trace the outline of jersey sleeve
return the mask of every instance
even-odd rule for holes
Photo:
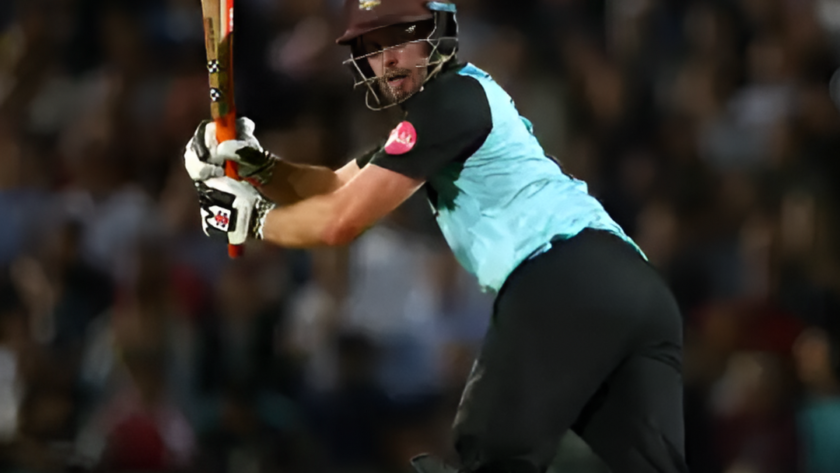
[[[476,79],[452,73],[429,83],[423,91],[414,96],[404,104],[405,118],[393,131],[387,143],[372,155],[371,163],[415,179],[428,180],[451,162],[464,162],[482,146],[492,130],[492,118],[490,106],[484,89]]]
[[[380,143],[374,148],[357,157],[355,160],[357,165],[360,169],[364,168],[368,164],[369,164],[375,155],[380,152],[383,148],[383,143]]]

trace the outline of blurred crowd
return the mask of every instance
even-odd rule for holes
[[[455,264],[420,194],[348,248],[290,251],[253,243],[242,260],[228,260],[225,246],[201,233],[196,196],[181,161],[184,145],[210,111],[199,0],[3,0],[0,7],[0,274],[0,471],[23,473],[91,470],[244,473],[405,472],[410,456],[427,450],[452,459],[449,427],[467,373],[489,319],[493,299]],[[557,156],[571,174],[586,181],[614,218],[633,236],[675,290],[686,321],[685,402],[688,460],[693,473],[840,473],[840,302],[840,186],[840,121],[829,87],[840,60],[840,0],[460,0],[461,59],[485,69],[508,90],[550,154]],[[235,54],[238,109],[256,122],[261,144],[289,161],[339,167],[386,135],[394,116],[368,111],[341,64],[349,53],[333,44],[342,31],[341,0],[237,0]],[[569,436],[562,443],[555,470],[565,473],[604,472],[579,439]]]

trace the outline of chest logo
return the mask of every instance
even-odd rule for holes
[[[388,140],[384,148],[386,152],[391,155],[402,155],[407,153],[413,149],[417,141],[417,133],[415,128],[409,121],[403,121],[392,131]]]
[[[359,0],[359,9],[361,10],[370,11],[381,4],[381,0]]]

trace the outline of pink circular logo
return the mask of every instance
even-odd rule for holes
[[[391,155],[401,155],[407,153],[413,149],[417,141],[417,132],[413,125],[407,121],[403,121],[392,131],[388,140],[384,148],[386,152]]]

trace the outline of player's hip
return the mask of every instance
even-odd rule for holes
[[[524,262],[511,273],[498,295],[494,308],[494,323],[504,323],[504,318],[518,319],[510,323],[527,324],[531,330],[553,330],[567,335],[585,326],[598,327],[599,339],[592,343],[611,342],[618,348],[623,347],[636,350],[647,345],[662,343],[679,347],[682,341],[682,329],[680,313],[671,291],[655,269],[647,262],[633,246],[610,232],[587,229],[570,239],[554,242],[551,249],[540,255]]]

